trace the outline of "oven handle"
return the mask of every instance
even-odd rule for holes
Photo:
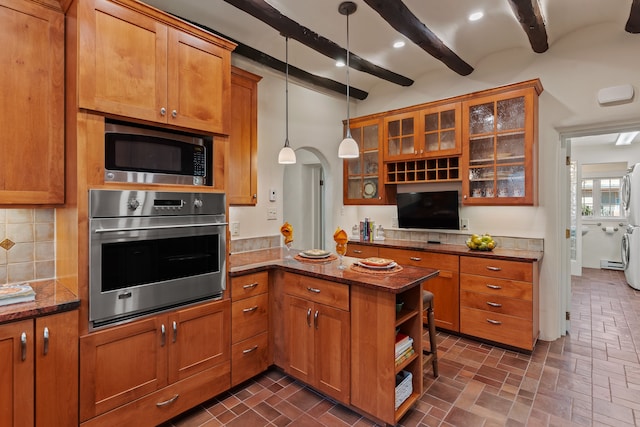
[[[148,230],[163,229],[186,228],[198,227],[213,226],[226,226],[229,224],[226,222],[222,223],[213,223],[191,224],[168,225],[164,226],[148,226],[134,227],[112,228],[104,228],[96,229],[94,233],[101,233],[114,232],[125,231]]]

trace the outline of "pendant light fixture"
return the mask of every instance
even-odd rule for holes
[[[349,106],[350,102],[349,91],[349,58],[350,54],[349,47],[349,15],[353,14],[357,9],[357,5],[353,2],[349,1],[344,1],[339,6],[339,13],[347,16],[347,38],[346,61],[346,90],[347,112],[347,117],[346,136],[339,145],[338,156],[340,158],[357,158],[360,156],[358,144],[352,137],[350,130],[350,123]]]
[[[286,104],[286,134],[284,147],[280,151],[278,157],[278,164],[296,164],[296,155],[294,150],[290,147],[289,143],[288,132],[289,128],[288,121],[289,117],[288,98],[288,71],[289,67],[288,60],[288,37],[285,37],[286,53],[286,61],[285,74],[286,78],[285,82]]]

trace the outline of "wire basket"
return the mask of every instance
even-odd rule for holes
[[[410,396],[413,390],[412,383],[412,373],[404,370],[396,375],[395,400],[395,410],[397,410],[402,403]]]

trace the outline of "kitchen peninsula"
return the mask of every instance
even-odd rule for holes
[[[232,385],[257,374],[273,363],[287,373],[372,419],[394,426],[422,394],[422,283],[438,275],[438,270],[403,265],[400,271],[388,274],[374,274],[338,269],[338,261],[320,262],[302,262],[295,259],[285,259],[283,250],[278,248],[231,255],[229,270],[232,305]],[[394,353],[396,329],[413,338],[414,355],[396,365]],[[410,391],[402,403],[396,400],[396,375],[410,375]],[[250,317],[262,319],[262,329],[255,330],[256,322],[248,321]],[[344,264],[351,265],[357,259],[345,256]],[[396,310],[396,302],[403,302],[401,311]],[[268,301],[268,307],[259,307],[266,297]]]

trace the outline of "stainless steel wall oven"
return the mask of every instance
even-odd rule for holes
[[[226,216],[224,194],[105,190],[90,190],[89,201],[90,252],[89,257],[89,319],[93,328],[118,322],[142,315],[201,300],[220,298],[225,287]]]

